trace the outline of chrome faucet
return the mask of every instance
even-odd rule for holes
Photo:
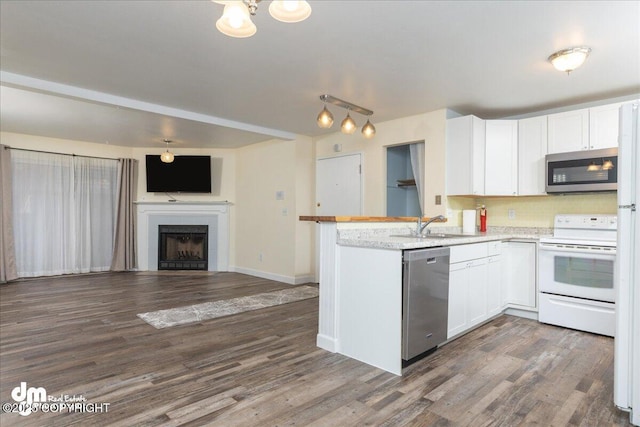
[[[430,224],[435,221],[441,221],[446,219],[443,215],[438,215],[438,216],[430,218],[429,220],[423,223],[421,218],[423,217],[419,216],[417,222],[416,235],[420,236],[429,224]],[[427,229],[426,235],[430,233],[430,229]]]

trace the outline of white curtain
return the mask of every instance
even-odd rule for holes
[[[29,277],[109,270],[113,249],[118,161],[114,160],[89,158],[15,150],[12,153],[13,187],[13,203],[16,264],[19,277]]]
[[[425,170],[425,144],[421,142],[419,143],[413,143],[409,145],[412,169],[416,185],[416,190],[417,190],[421,216],[424,216],[424,203],[423,199]]]

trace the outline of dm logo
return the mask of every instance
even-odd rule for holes
[[[47,396],[46,389],[42,387],[31,387],[27,388],[27,382],[21,382],[19,386],[14,388],[11,393],[11,397],[18,403],[24,402],[18,407],[20,408],[19,415],[26,416],[31,414],[34,407],[33,403],[42,403],[47,401]]]

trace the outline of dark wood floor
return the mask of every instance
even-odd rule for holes
[[[158,331],[135,316],[139,313],[247,295],[289,287],[283,284],[234,273],[120,273],[32,280],[0,286],[0,401],[11,402],[11,390],[23,381],[29,386],[46,388],[48,395],[81,395],[92,403],[110,403],[108,413],[34,414],[26,416],[2,413],[1,426],[193,425],[234,426],[404,426],[629,425],[627,415],[612,405],[613,341],[609,338],[556,327],[505,315],[445,346],[428,357],[405,369],[405,376],[399,377],[339,355],[316,348],[318,298]]]

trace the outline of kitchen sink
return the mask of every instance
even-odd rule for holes
[[[397,235],[391,235],[388,237],[398,237],[412,239],[425,239],[423,240],[432,239],[447,239],[452,238],[471,237],[471,235],[456,234],[440,233],[430,233],[432,234],[421,235],[419,236],[411,234]]]

